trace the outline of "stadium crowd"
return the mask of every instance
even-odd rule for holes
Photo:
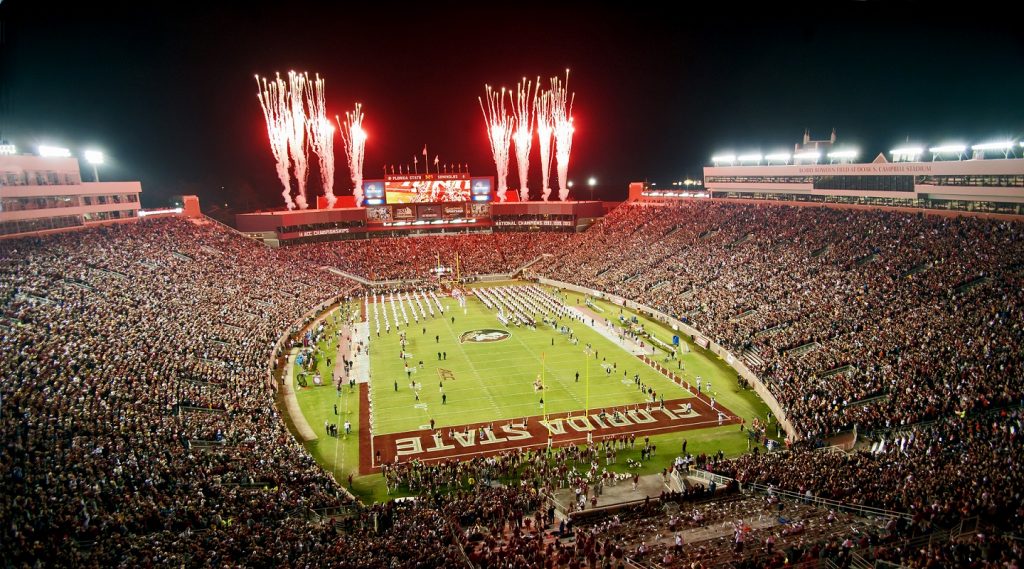
[[[273,251],[209,222],[162,219],[0,242],[0,431],[5,439],[0,454],[0,557],[6,566],[261,566],[436,567],[478,564],[483,567],[618,567],[628,557],[674,567],[695,557],[667,544],[675,523],[701,525],[711,510],[702,508],[680,517],[646,508],[634,518],[603,517],[577,529],[571,544],[546,511],[544,497],[557,486],[575,486],[585,498],[609,482],[600,466],[610,449],[600,446],[560,449],[551,460],[521,452],[428,468],[400,464],[384,472],[390,487],[418,492],[418,500],[362,506],[351,499],[288,432],[276,408],[268,368],[277,341],[305,312],[340,294],[355,294],[354,283],[311,267],[330,265],[374,279],[421,277],[438,259],[449,265],[458,251],[463,275],[508,271],[549,252],[558,253],[534,266],[534,273],[628,297],[683,319],[740,355],[766,383],[804,439],[816,439],[857,424],[862,430],[895,428],[884,452],[830,453],[801,449],[703,461],[708,468],[743,481],[912,514],[914,534],[976,515],[1017,533],[1024,528],[1019,468],[1022,388],[1021,317],[1024,226],[1016,222],[884,212],[695,202],[673,207],[622,206],[586,233],[477,235],[330,243]],[[841,561],[854,549],[910,566],[1016,567],[1020,543],[985,533],[903,550],[842,530],[791,543],[792,555],[769,547],[729,559],[762,567],[823,555]],[[723,505],[722,522],[741,513]],[[775,540],[770,530],[756,539]]]
[[[339,505],[349,500],[285,429],[268,382],[268,362],[277,339],[300,315],[334,295],[351,290],[351,283],[330,275],[313,275],[246,239],[213,225],[167,218],[0,243],[0,351],[3,451],[0,457],[2,531],[0,557],[11,564],[31,563],[54,564],[74,558],[70,543],[103,543],[151,533],[208,530],[242,522],[258,513],[263,521],[282,519],[294,511]]]
[[[298,262],[338,268],[371,280],[423,279],[439,262],[455,274],[457,255],[459,275],[464,278],[486,274],[505,273],[519,268],[545,253],[558,253],[567,239],[566,234],[541,232],[525,233],[508,233],[480,234],[358,240],[311,244],[291,248],[287,251]]]
[[[863,429],[896,427],[961,412],[981,411],[995,406],[1020,403],[1024,392],[1024,359],[1017,349],[1024,337],[1021,321],[1024,247],[1024,223],[979,218],[927,216],[900,212],[691,202],[673,207],[621,206],[585,233],[573,235],[564,253],[530,267],[533,273],[623,296],[677,317],[744,358],[753,371],[763,379],[803,438],[827,436],[857,424]]]
[[[992,520],[1000,520],[1003,526],[1019,534],[1024,528],[1024,477],[1015,465],[1024,452],[1021,434],[1024,415],[1019,409],[969,418],[950,417],[933,424],[905,432],[889,440],[881,452],[859,451],[851,454],[799,449],[786,453],[756,453],[708,466],[711,470],[746,483],[756,483],[807,495],[913,514],[916,522],[931,527],[948,527],[960,519],[978,516]]]

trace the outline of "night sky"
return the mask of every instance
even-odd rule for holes
[[[494,175],[478,100],[485,84],[513,86],[519,78],[558,75],[571,68],[569,88],[576,93],[574,142],[569,177],[581,185],[589,175],[597,176],[599,197],[623,199],[628,181],[645,180],[662,184],[697,175],[715,152],[791,150],[807,127],[820,139],[836,127],[840,142],[861,147],[864,162],[908,140],[927,146],[949,140],[973,141],[1024,136],[1024,28],[1008,8],[982,4],[943,9],[932,3],[819,2],[812,4],[763,3],[760,7],[724,2],[705,7],[684,2],[671,11],[624,2],[615,11],[587,2],[554,9],[526,3],[480,2],[476,8],[437,2],[370,8],[380,3],[230,2],[165,2],[161,9],[132,3],[20,1],[0,2],[0,135],[27,151],[40,142],[106,151],[109,163],[101,168],[101,180],[142,180],[144,206],[159,206],[173,194],[198,193],[206,206],[227,204],[238,210],[282,205],[253,76],[294,69],[326,76],[328,112],[341,114],[357,101],[364,103],[368,134],[365,177],[378,177],[384,163],[410,163],[425,145],[444,162],[467,162],[475,174]],[[338,194],[349,185],[340,139],[335,139]],[[532,154],[531,189],[540,189],[536,141]],[[320,190],[315,166],[310,173],[310,189]],[[508,185],[519,186],[513,157]]]

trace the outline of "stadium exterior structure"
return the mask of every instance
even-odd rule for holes
[[[78,160],[73,157],[56,157],[29,155],[0,155],[0,238],[12,237],[68,230],[98,224],[135,220],[139,217],[141,185],[139,181],[119,182],[82,182]]]
[[[530,201],[525,202],[484,203],[456,202],[383,204],[376,206],[244,213],[236,216],[235,227],[241,232],[270,246],[277,246],[337,240],[508,231],[582,231],[606,213],[610,205],[599,201]]]
[[[711,198],[774,200],[965,211],[1019,215],[1024,214],[1024,159],[997,159],[920,162],[889,162],[877,160],[870,163],[760,165],[712,166],[704,168],[704,187]],[[635,191],[645,198],[664,198],[666,193],[644,187]]]

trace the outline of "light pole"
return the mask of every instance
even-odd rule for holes
[[[595,185],[597,184],[597,181],[595,177],[590,177],[588,181],[588,184],[590,188],[590,193],[591,200],[592,202],[594,198],[593,194]]]
[[[103,164],[104,162],[104,156],[101,151],[91,150],[86,150],[84,154],[86,161],[92,165],[94,173],[94,182],[99,182],[98,173],[98,165]]]

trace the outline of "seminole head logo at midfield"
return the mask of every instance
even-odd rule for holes
[[[481,329],[468,331],[463,333],[460,338],[460,343],[473,342],[483,343],[490,342],[498,342],[509,338],[510,334],[508,331],[495,329]]]

